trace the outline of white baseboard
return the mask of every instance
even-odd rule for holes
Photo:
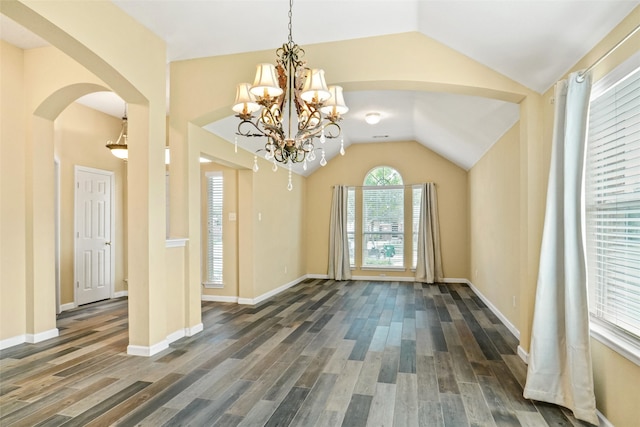
[[[523,360],[525,364],[528,364],[528,360],[529,356],[528,352],[523,349],[519,344],[517,348],[517,353],[519,357]]]
[[[462,283],[470,285],[470,283],[468,279],[462,278],[445,278],[441,279],[440,283]]]
[[[151,346],[128,345],[127,350],[127,354],[135,356],[149,357],[154,355],[168,348],[168,343],[166,339],[160,342],[155,344]]]
[[[484,303],[501,321],[519,341],[520,338],[520,333],[518,329],[499,311],[495,305],[476,288],[470,281],[466,280],[466,282],[469,286]]]
[[[166,337],[167,344],[170,344],[186,336],[186,329],[184,328],[173,332]]]
[[[198,333],[203,331],[203,323],[200,323],[196,325],[189,328],[185,328],[185,332],[186,336],[190,336],[189,337],[197,334]]]
[[[383,281],[404,282],[415,282],[415,277],[393,276],[352,276],[351,280],[364,281]]]
[[[600,425],[606,427],[615,427],[600,411],[596,409],[596,412],[598,417],[600,421]]]
[[[60,309],[61,312],[71,310],[75,308],[76,308],[76,306],[75,302],[70,302],[72,303],[61,304]]]
[[[352,276],[351,280],[364,281],[385,281],[412,282],[416,282],[415,277],[397,276]],[[444,278],[437,283],[464,283],[468,284],[470,282],[466,279],[462,278]],[[329,276],[326,274],[307,274],[305,278],[314,279],[329,279]]]
[[[0,350],[3,350],[26,342],[26,337],[25,334],[13,337],[2,340],[0,340]]]
[[[119,291],[115,292],[113,298],[118,298],[127,296],[128,298],[128,291],[126,290],[122,291]]]
[[[233,303],[237,303],[238,301],[238,297],[236,296],[224,296],[210,295],[204,294],[200,296],[202,301],[220,302]]]
[[[259,303],[280,293],[290,288],[307,279],[309,275],[304,275],[288,283],[270,291],[257,297],[253,299],[247,298],[238,298],[238,304],[254,305]]]
[[[308,274],[307,273],[306,278],[313,279],[329,279],[329,276],[326,274]]]
[[[40,342],[59,336],[59,331],[57,328],[53,328],[53,329],[35,334],[25,334],[25,342],[30,343],[36,343]]]

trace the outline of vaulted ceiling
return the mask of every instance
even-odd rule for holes
[[[341,0],[294,0],[292,38],[300,45],[417,31],[444,44],[537,92],[543,93],[549,88],[629,13],[640,4],[639,0]],[[343,122],[345,144],[385,141],[415,140],[467,170],[472,167],[500,136],[518,120],[518,105],[494,100],[451,94],[403,91],[386,92],[356,91],[344,93],[350,110]],[[275,49],[287,40],[288,1],[284,0],[112,0],[116,5],[166,41],[168,61],[261,50]],[[20,47],[29,48],[43,43],[2,15],[2,38]],[[123,114],[121,101],[103,95],[90,97],[81,102],[117,116]],[[232,142],[236,121],[231,117],[205,127]],[[375,126],[364,124],[364,115],[371,111],[381,112],[382,120]],[[250,151],[263,144],[239,141]],[[335,155],[340,147],[336,144],[327,157]]]

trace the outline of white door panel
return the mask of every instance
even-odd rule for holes
[[[76,168],[76,301],[79,305],[110,298],[112,293],[111,263],[112,211],[112,188],[113,172]]]

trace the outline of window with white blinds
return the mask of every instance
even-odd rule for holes
[[[352,268],[355,267],[355,225],[356,217],[355,194],[355,188],[350,186],[347,190],[347,233],[349,248],[349,253],[350,265]]]
[[[640,340],[640,69],[637,64],[634,69],[614,78],[604,78],[594,86],[590,106],[585,187],[587,262],[589,278],[589,303],[592,317],[606,322],[614,331],[622,332],[632,340]]]
[[[206,280],[207,284],[223,284],[223,177],[222,172],[206,172],[207,192],[207,232],[206,273]]]
[[[421,186],[413,186],[412,191],[412,268],[415,269],[417,264],[417,255],[418,237],[419,223],[420,213],[420,209],[422,194],[422,190]]]
[[[384,167],[379,167],[374,169],[366,176],[362,192],[363,198],[363,233],[362,250],[363,256],[362,263],[364,267],[396,268],[404,266],[404,188],[400,174],[394,168]]]

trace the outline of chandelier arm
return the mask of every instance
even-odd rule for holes
[[[340,136],[341,132],[341,128],[339,124],[334,121],[332,121],[323,126],[323,128],[325,131],[325,137],[328,139],[334,139]]]
[[[258,125],[258,124],[251,121],[252,120],[244,119],[238,124],[238,126],[236,134],[240,136],[249,137],[261,137],[268,136]],[[246,127],[246,124],[256,129],[258,133],[254,133],[249,130],[244,130],[241,128]]]

